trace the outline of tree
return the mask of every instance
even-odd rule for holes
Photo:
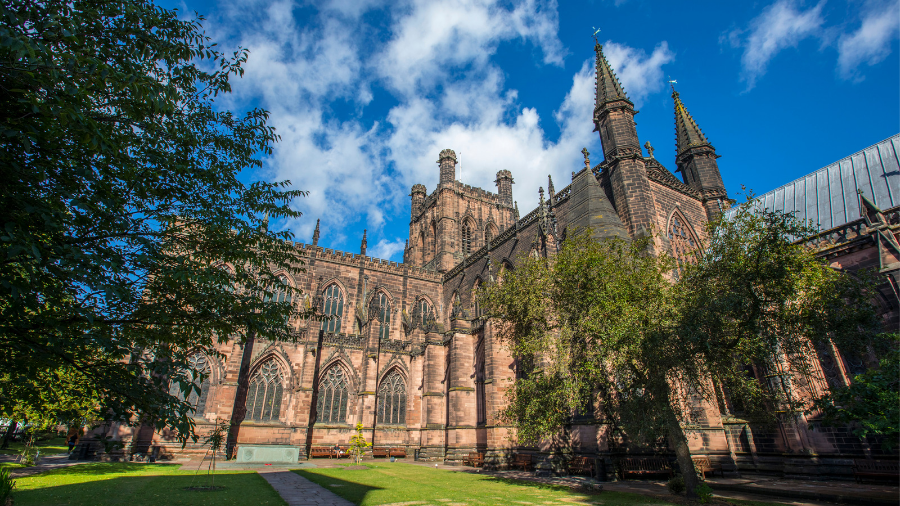
[[[870,368],[865,372],[854,377],[850,385],[834,389],[816,400],[810,411],[822,411],[824,423],[840,425],[850,425],[855,435],[862,439],[870,435],[883,436],[883,449],[890,450],[897,446],[900,433],[900,350],[898,346],[899,334],[884,335],[884,343],[893,343],[879,353],[881,357],[877,368]]]
[[[652,444],[663,436],[674,449],[689,495],[695,496],[700,484],[691,459],[683,426],[690,418],[691,400],[700,396],[715,405],[725,391],[731,401],[740,401],[750,415],[774,417],[774,407],[795,411],[802,408],[790,392],[791,374],[808,377],[811,365],[809,358],[815,344],[830,339],[858,346],[871,342],[878,326],[865,279],[833,271],[791,238],[803,237],[809,230],[787,215],[741,209],[732,220],[710,224],[702,253],[677,272],[672,258],[652,251],[660,245],[651,238],[629,242],[613,239],[596,242],[585,231],[570,234],[554,258],[531,258],[479,294],[502,339],[508,343],[522,370],[509,393],[510,401],[502,415],[517,427],[517,438],[532,443],[559,433],[576,413],[600,409],[608,422],[634,444]],[[781,384],[763,384],[745,372],[753,366],[776,372]]]
[[[350,453],[353,455],[357,465],[361,464],[362,457],[364,456],[366,448],[367,448],[373,445],[371,443],[367,442],[363,434],[363,426],[361,422],[357,422],[355,429],[357,433],[351,437],[349,442],[350,444]]]
[[[297,274],[303,265],[289,233],[268,231],[268,219],[292,219],[301,215],[289,206],[304,193],[289,189],[289,182],[244,184],[237,176],[244,169],[258,167],[278,139],[265,111],[255,108],[241,116],[214,108],[215,97],[231,91],[230,78],[242,75],[248,52],[242,48],[227,56],[202,32],[202,17],[187,21],[147,0],[6,0],[0,8],[0,291],[0,410],[5,416],[24,411],[39,412],[48,404],[88,405],[105,420],[171,426],[182,439],[193,436],[192,408],[183,399],[198,386],[186,360],[195,349],[211,353],[216,340],[258,335],[268,339],[293,339],[285,320],[298,312],[289,301],[271,301],[274,290],[298,292],[280,281],[279,274]],[[169,394],[173,381],[184,395]]]

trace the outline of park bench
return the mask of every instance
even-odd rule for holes
[[[668,462],[665,458],[655,457],[646,457],[644,458],[625,458],[620,461],[622,479],[626,479],[630,476],[635,476],[641,478],[655,477],[666,478],[671,478],[674,474]]]
[[[862,459],[854,459],[854,476],[858,484],[864,479],[877,480],[892,480],[895,485],[900,475],[900,462],[896,461],[885,461]]]
[[[465,460],[465,464],[474,467],[483,467],[484,463],[484,453],[478,452],[469,453]]]
[[[705,479],[707,473],[711,473],[713,474],[718,473],[724,477],[724,472],[721,466],[712,464],[708,456],[694,456],[692,458],[695,468],[701,473]]]
[[[310,458],[331,458],[334,456],[334,452],[331,448],[323,447],[312,447],[310,451]]]
[[[594,473],[594,460],[583,456],[575,456],[568,464],[568,474],[585,474],[588,476],[593,477]]]
[[[512,463],[512,467],[520,469],[524,471],[528,471],[531,467],[533,470],[533,462],[531,454],[516,454],[515,458]]]
[[[383,457],[388,457],[388,449],[382,448],[374,448],[373,451],[373,456],[374,458]]]
[[[405,458],[406,456],[406,452],[404,448],[393,448],[389,450],[389,456],[392,457],[401,458]]]

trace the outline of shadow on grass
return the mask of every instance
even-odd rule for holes
[[[341,471],[346,473],[346,479],[342,479],[331,476],[308,472],[304,470],[293,470],[292,472],[296,473],[312,482],[333,493],[358,505],[362,504],[368,494],[373,491],[382,490],[381,488],[350,481],[353,477],[354,473],[365,473],[369,470],[358,470],[345,468]]]
[[[163,505],[184,506],[284,506],[284,500],[256,473],[230,473],[215,476],[215,485],[225,488],[213,491],[192,491],[185,488],[206,486],[210,483],[205,475],[176,475],[168,474],[145,476],[123,476],[85,481],[83,476],[42,476],[37,482],[25,483],[15,491],[13,495],[16,506],[153,506]],[[66,478],[79,482],[66,482]]]
[[[101,463],[86,463],[46,470],[41,473],[41,476],[62,475],[94,475],[117,474],[140,473],[156,472],[163,474],[179,469],[180,464],[153,464],[131,463]]]

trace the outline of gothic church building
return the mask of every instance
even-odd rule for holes
[[[307,294],[307,301],[336,318],[325,322],[294,321],[297,343],[254,341],[242,347],[234,341],[218,345],[224,361],[201,355],[193,357],[196,367],[209,373],[196,400],[198,432],[217,419],[240,420],[235,445],[287,445],[297,448],[302,460],[314,449],[347,444],[357,422],[364,424],[366,438],[377,448],[405,450],[406,457],[459,463],[470,451],[486,452],[488,461],[501,464],[511,451],[548,455],[548,448],[513,448],[511,429],[496,418],[515,373],[515,361],[497,338],[472,297],[474,289],[498,275],[496,268],[514,269],[523,257],[550,255],[567,232],[577,227],[591,228],[596,238],[633,238],[655,232],[658,251],[668,251],[677,261],[685,261],[702,241],[706,222],[728,209],[728,196],[718,167],[716,150],[687,110],[678,93],[673,91],[677,152],[675,173],[655,159],[648,143],[643,151],[634,120],[636,111],[598,44],[596,50],[596,98],[593,120],[603,146],[602,160],[593,166],[585,150],[585,166],[576,169],[565,183],[548,180],[537,207],[520,216],[513,194],[514,174],[502,169],[496,176],[496,193],[456,181],[456,154],[448,148],[438,153],[439,184],[431,192],[422,184],[412,186],[409,237],[402,264],[366,256],[365,234],[359,254],[319,247],[318,225],[311,244],[296,244],[306,257],[306,274],[284,279]],[[849,452],[836,435],[814,435],[804,423],[760,430],[716,407],[704,406],[704,416],[690,428],[692,451],[720,462],[728,470],[788,469],[793,451],[806,467],[811,454],[839,457]],[[600,472],[612,477],[616,451],[603,424],[589,417],[576,422],[570,431],[572,451],[597,459]],[[180,445],[157,432],[151,444],[178,453]],[[241,369],[249,376],[245,393],[238,392]],[[124,440],[150,437],[136,432]]]

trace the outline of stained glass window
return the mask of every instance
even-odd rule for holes
[[[406,394],[405,383],[400,373],[395,370],[388,375],[382,382],[379,392],[377,414],[377,421],[381,424],[405,424],[406,398]]]
[[[329,333],[339,333],[341,328],[341,320],[343,309],[343,295],[337,284],[332,284],[325,289],[324,296],[324,303],[323,314],[328,315],[334,315],[334,318],[323,320],[322,326],[322,330]]]
[[[464,222],[462,226],[461,235],[462,233],[462,250],[463,254],[468,255],[470,254],[472,250],[473,232],[472,228],[468,222]]]
[[[271,421],[279,418],[283,393],[283,378],[276,359],[269,359],[258,368],[250,380],[246,403],[247,407],[246,419],[257,421]]]
[[[676,279],[680,277],[686,264],[694,262],[698,246],[698,242],[689,229],[683,216],[676,212],[671,218],[668,236],[672,255],[676,262],[676,266],[674,272]]]
[[[380,322],[379,331],[379,339],[385,340],[390,338],[390,317],[391,309],[390,302],[386,294],[380,292],[375,295],[376,299],[376,319]]]
[[[186,400],[192,407],[194,416],[202,418],[204,411],[210,385],[210,367],[208,359],[205,354],[197,352],[188,357],[188,362],[189,370],[185,371],[192,380],[193,384],[199,386],[200,391],[199,395],[193,388],[190,392]],[[172,384],[170,393],[185,401],[183,392],[178,384]]]
[[[323,377],[318,387],[317,421],[324,423],[344,423],[346,420],[349,391],[348,385],[344,371],[340,366],[334,366],[329,369]]]

